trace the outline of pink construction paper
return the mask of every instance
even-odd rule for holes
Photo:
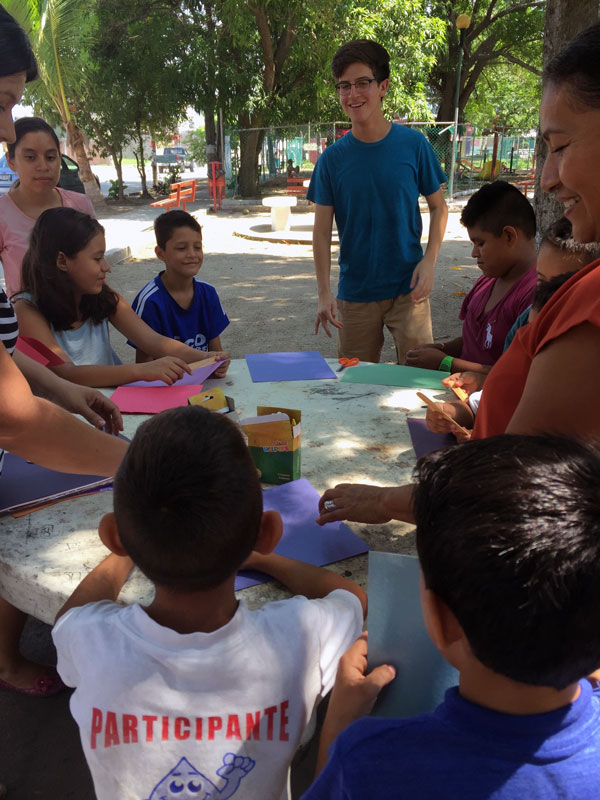
[[[193,370],[192,374],[184,373],[184,376],[172,385],[178,387],[187,386],[197,386],[201,384],[220,366],[222,362],[216,362]],[[121,388],[140,387],[149,388],[154,387],[159,388],[163,388],[168,385],[159,379],[154,381],[138,381],[126,384]]]
[[[181,385],[165,386],[164,384],[160,387],[149,386],[124,386],[118,387],[111,397],[122,413],[130,413],[153,414],[172,408],[183,406],[187,406],[189,397],[199,393],[202,389],[202,385]]]

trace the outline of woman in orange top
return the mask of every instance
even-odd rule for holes
[[[600,344],[600,261],[596,261],[578,272],[555,294],[532,323],[518,331],[511,346],[490,371],[472,437],[481,438],[501,433],[534,434],[548,432],[591,438],[600,435],[598,400],[600,396],[600,373],[596,367]],[[543,191],[555,193],[573,227],[573,237],[580,242],[600,241],[600,136],[600,71],[597,66],[597,55],[600,51],[600,26],[600,22],[585,30],[551,61],[544,72],[544,88],[540,112],[541,132],[549,148],[541,180]],[[378,523],[394,519],[412,521],[411,485],[389,488],[343,484],[325,492],[321,500],[321,523],[342,519]]]

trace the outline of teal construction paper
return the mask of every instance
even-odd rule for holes
[[[424,388],[437,389],[442,392],[446,390],[440,381],[449,374],[435,371],[406,366],[380,363],[376,364],[359,365],[345,369],[342,374],[341,381],[347,382],[404,387],[420,389]]]

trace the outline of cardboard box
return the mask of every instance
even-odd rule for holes
[[[240,424],[247,437],[249,449],[262,481],[266,483],[280,484],[301,478],[301,411],[274,407],[258,406],[256,417],[241,419]]]
[[[221,414],[230,418],[237,422],[238,418],[233,398],[225,396],[221,388],[215,387],[213,389],[201,392],[188,398],[188,405],[198,405]]]

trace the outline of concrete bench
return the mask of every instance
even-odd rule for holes
[[[290,208],[297,205],[297,196],[270,196],[262,198],[262,205],[271,208],[271,230],[278,231],[289,230],[290,224]]]

